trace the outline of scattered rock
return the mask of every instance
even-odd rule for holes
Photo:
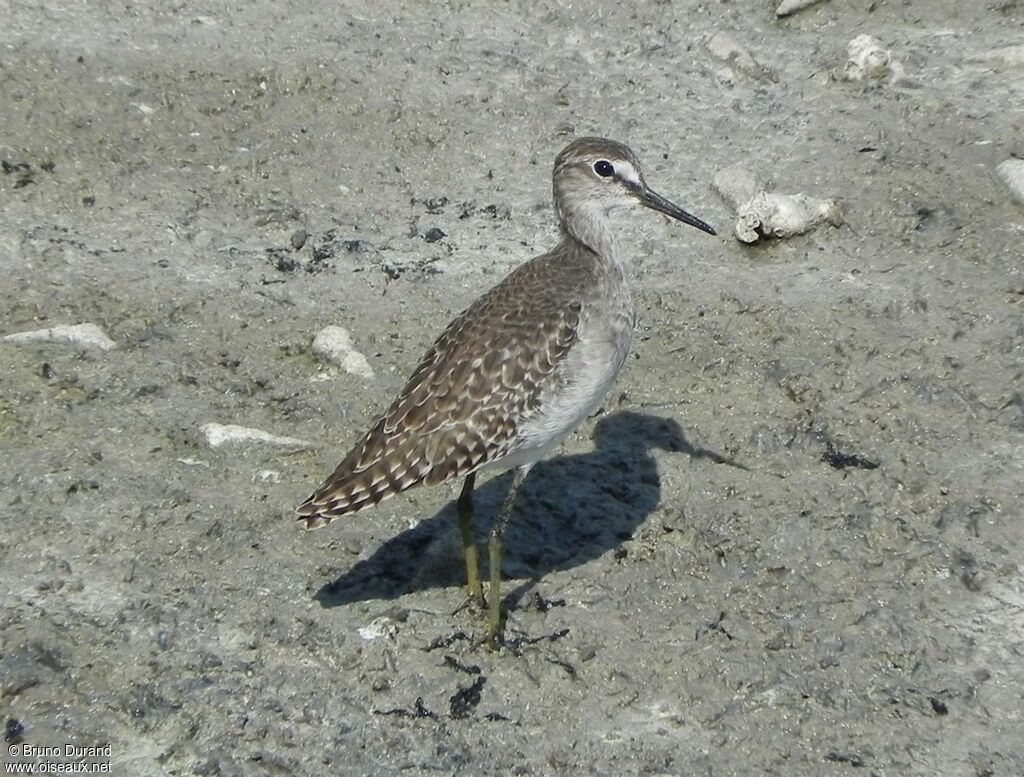
[[[300,219],[302,214],[295,205],[277,200],[270,200],[255,209],[256,216],[255,221],[256,226],[269,226],[274,225],[284,227]]]
[[[434,243],[439,241],[446,237],[446,233],[441,229],[437,227],[433,227],[425,233],[424,238],[428,243]]]
[[[298,229],[292,233],[290,240],[290,244],[293,249],[297,251],[301,249],[305,244],[308,238],[308,234],[305,229]]]
[[[465,719],[479,703],[482,697],[482,690],[486,682],[487,677],[479,676],[470,686],[464,687],[459,686],[455,694],[450,697],[449,701],[451,717],[455,719]]]
[[[776,9],[776,16],[780,18],[786,17],[817,3],[823,0],[782,0]]]
[[[1020,67],[1024,66],[1024,45],[1012,45],[977,53],[967,57],[967,62],[973,62],[1007,66],[1014,67]]]
[[[754,58],[743,46],[740,42],[727,33],[721,32],[716,32],[703,37],[703,43],[709,53],[714,57],[724,62],[736,73],[746,75],[762,81],[776,81],[776,76],[772,71],[759,63]]]
[[[996,169],[998,177],[1005,183],[1019,203],[1024,204],[1024,160],[1021,159],[1011,158],[999,164]]]
[[[116,343],[108,337],[98,325],[89,323],[70,325],[61,325],[45,329],[35,330],[16,333],[4,336],[2,340],[6,342],[19,343],[38,341],[61,342],[68,342],[87,349],[96,349],[104,351],[108,351],[116,347]]]
[[[273,435],[262,430],[236,425],[223,425],[218,423],[210,422],[203,425],[201,429],[209,446],[215,448],[230,444],[243,444],[260,443],[289,449],[294,451],[310,449],[314,447],[311,443],[297,438]]]
[[[847,47],[849,57],[841,77],[844,80],[855,81],[874,80],[879,81],[887,79],[891,82],[897,82],[905,76],[905,70],[902,64],[893,57],[891,51],[883,47],[880,41],[863,33],[850,41]]]
[[[399,630],[397,623],[392,617],[386,615],[376,618],[367,625],[358,629],[357,632],[362,639],[370,641],[383,637],[390,639],[394,639],[397,635]]]
[[[738,211],[742,205],[752,199],[764,186],[760,179],[746,164],[741,163],[729,167],[717,173],[713,181],[713,186],[723,198],[729,206]]]
[[[374,373],[365,356],[356,350],[353,346],[350,333],[341,326],[327,326],[318,333],[314,339],[312,345],[313,352],[321,358],[337,365],[347,372],[366,379],[374,378]]]
[[[833,199],[818,200],[801,193],[795,194],[779,194],[766,191],[764,185],[746,165],[741,163],[721,171],[714,177],[714,187],[728,204],[736,211],[737,220],[734,229],[734,234],[739,241],[749,244],[755,243],[764,238],[786,238],[805,233],[824,223],[839,226],[842,222],[839,206]]]

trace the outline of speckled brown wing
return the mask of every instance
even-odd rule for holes
[[[577,340],[582,304],[577,293],[585,279],[552,252],[522,265],[450,323],[425,356],[391,407],[339,465],[329,478],[296,510],[309,529],[325,525],[334,518],[363,509],[419,484],[435,485],[469,473],[507,454],[515,443],[521,423],[537,410],[540,393]]]

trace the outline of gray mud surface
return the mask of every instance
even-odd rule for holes
[[[92,321],[118,344],[106,353],[58,343],[0,344],[0,703],[9,743],[111,745],[111,772],[123,775],[946,775],[1002,777],[1024,774],[1024,463],[1024,209],[994,177],[995,165],[1024,150],[1024,64],[1002,48],[1021,42],[1021,2],[824,2],[779,21],[770,2],[532,3],[207,3],[16,3],[5,6],[0,43],[0,334]],[[717,239],[644,211],[617,216],[640,316],[633,357],[602,411],[529,478],[510,532],[504,570],[509,644],[497,654],[473,645],[483,619],[460,604],[462,567],[450,487],[418,490],[316,533],[303,532],[291,514],[385,406],[443,324],[511,268],[554,244],[549,166],[565,142],[595,133],[630,143],[656,189],[720,229]],[[839,199],[846,224],[748,248],[730,236],[731,213],[709,186],[715,172],[745,159],[781,190]],[[844,82],[847,41],[864,32],[884,41],[907,71],[901,81]],[[327,366],[310,353],[311,338],[325,325],[345,326],[377,374],[370,381]],[[265,445],[209,448],[200,429],[205,422],[240,424],[316,443],[296,454]],[[766,69],[735,68],[710,54],[702,39],[726,31]],[[504,475],[480,485],[480,512],[489,517],[508,479]]]

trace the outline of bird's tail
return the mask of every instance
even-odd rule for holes
[[[366,466],[358,467],[358,461],[353,462],[351,457],[342,462],[335,471],[297,510],[300,521],[305,521],[307,529],[319,528],[344,515],[358,512],[381,502],[424,481],[427,470],[414,458],[411,462],[405,450],[398,450],[382,457]]]

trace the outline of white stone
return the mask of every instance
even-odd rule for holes
[[[997,175],[1008,187],[1016,199],[1022,204],[1024,204],[1024,160],[1015,158],[1011,158],[1006,160],[998,165],[996,169]]]
[[[880,80],[888,78],[896,82],[904,76],[904,66],[894,58],[891,51],[883,47],[881,42],[869,35],[862,34],[850,41],[847,46],[849,58],[842,76],[847,80],[858,81],[869,79]]]
[[[720,171],[714,178],[713,185],[729,206],[735,210],[737,220],[733,230],[737,239],[748,244],[757,242],[763,238],[786,238],[805,233],[824,222],[837,226],[842,223],[839,206],[833,199],[818,200],[802,193],[792,194],[773,193],[766,191],[763,181],[743,162]]]
[[[824,222],[837,226],[842,223],[838,204],[833,200],[818,200],[803,194],[782,194],[761,192],[738,210],[735,231],[736,238],[745,243],[754,243],[763,238],[786,238],[805,233]]]
[[[2,337],[3,341],[15,343],[20,343],[36,341],[67,342],[88,349],[92,348],[107,351],[116,348],[116,343],[108,337],[100,327],[91,323],[73,325],[61,325],[51,328],[15,333]]]
[[[782,0],[776,9],[776,15],[781,18],[795,13],[805,8],[815,4],[822,0]]]
[[[353,348],[351,334],[341,326],[327,326],[318,333],[314,339],[312,345],[313,352],[322,359],[332,362],[347,372],[365,379],[370,379],[374,378],[374,372],[364,355]]]
[[[264,444],[296,450],[305,450],[313,447],[312,443],[296,438],[273,435],[263,430],[235,425],[223,425],[218,423],[210,422],[203,425],[201,429],[210,447],[215,448],[230,444],[248,444],[255,443]]]
[[[399,629],[393,619],[387,616],[382,616],[377,618],[367,625],[358,629],[357,632],[364,640],[371,641],[379,638],[383,636],[392,639],[397,635]]]

